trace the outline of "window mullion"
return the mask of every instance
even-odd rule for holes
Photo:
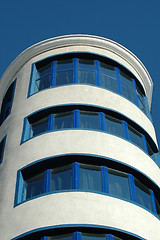
[[[73,83],[77,84],[78,82],[78,58],[74,58],[73,61]]]
[[[18,190],[16,191],[17,193],[17,199],[14,201],[17,203],[21,203],[23,199],[22,200],[23,196],[24,184],[23,175],[22,177],[22,173],[20,170],[18,173],[19,177],[18,175],[18,185],[17,183],[18,188],[17,186]]]
[[[48,169],[44,172],[44,179],[43,192],[46,193],[50,191],[50,179],[51,171],[52,170]]]
[[[139,108],[138,94],[137,95],[136,83],[134,79],[132,79],[134,91],[136,103],[136,104]]]
[[[128,174],[129,183],[130,191],[131,200],[135,202],[137,202],[136,192],[134,178],[132,174]]]
[[[51,74],[50,87],[55,87],[55,83],[56,71],[56,61],[53,61],[51,65]]]
[[[75,189],[79,189],[79,163],[75,162],[73,163],[72,164],[72,188]]]
[[[97,86],[101,86],[100,72],[100,62],[97,60],[95,60],[95,64],[96,76],[96,84]]]
[[[75,232],[73,232],[73,240],[81,240],[81,232],[77,231]]]
[[[80,111],[77,109],[76,108],[73,112],[74,118],[74,128],[79,128],[80,126]]]
[[[48,118],[48,129],[49,131],[53,130],[54,122],[54,114],[53,113],[49,115]]]
[[[151,198],[152,202],[153,211],[157,216],[157,210],[155,201],[155,197],[153,191],[150,189]]]
[[[100,130],[105,131],[106,131],[105,122],[105,114],[103,112],[99,112],[99,120],[100,126]]]
[[[48,236],[45,236],[40,239],[42,240],[48,240]]]
[[[127,122],[123,120],[122,122],[124,134],[125,139],[129,140],[129,135],[128,126]]]
[[[101,166],[102,181],[102,191],[106,193],[109,193],[109,188],[108,175],[108,171],[107,167],[103,166]]]
[[[143,145],[144,143],[144,149],[147,154],[149,154],[148,151],[146,138],[142,133]]]
[[[121,96],[122,94],[122,90],[120,76],[120,72],[119,68],[115,67],[116,76],[117,84],[118,92]]]
[[[114,240],[114,236],[110,234],[107,234],[106,236],[106,240]]]

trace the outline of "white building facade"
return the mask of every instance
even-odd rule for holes
[[[0,126],[0,238],[4,240],[51,240],[55,239],[72,240],[116,240],[139,239],[156,240],[160,239],[160,173],[158,158],[159,154],[155,131],[150,114],[153,84],[150,76],[145,67],[137,57],[124,47],[113,41],[101,37],[85,35],[70,35],[49,39],[32,46],[20,54],[8,68],[0,80],[0,103],[1,107]]]

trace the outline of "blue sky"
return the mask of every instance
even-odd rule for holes
[[[160,79],[159,74],[160,62],[159,58],[160,54],[160,1],[156,0],[152,1],[148,0],[136,0],[132,1],[126,0],[82,0],[78,1],[74,0],[29,0],[25,1],[21,0],[17,0],[13,1],[9,0],[5,0],[0,2],[0,78],[5,70],[16,57],[19,54],[28,47],[40,41],[53,37],[66,34],[80,33],[97,35],[111,39],[123,45],[131,51],[143,62],[150,74],[153,80],[154,86],[152,108],[152,115],[157,134],[158,141],[160,145],[160,106]]]

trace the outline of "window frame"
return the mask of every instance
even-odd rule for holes
[[[16,81],[18,79],[15,79],[8,88],[3,98],[1,106],[0,117],[0,127],[2,124],[9,115],[11,114],[13,102],[15,93]],[[8,111],[8,113],[6,116],[7,111]],[[10,102],[9,100],[10,98]],[[9,109],[9,112],[8,110]]]
[[[33,138],[45,133],[52,131],[59,131],[72,129],[72,130],[76,129],[80,129],[94,131],[102,131],[109,134],[119,137],[128,141],[138,147],[152,158],[152,155],[149,155],[149,154],[153,152],[153,154],[155,153],[149,142],[146,137],[146,133],[139,126],[122,115],[116,113],[116,112],[105,109],[98,108],[94,106],[88,110],[88,106],[84,105],[69,105],[70,109],[71,110],[63,110],[61,106],[43,110],[32,114],[28,116],[24,119],[23,129],[22,133],[21,144]],[[85,128],[80,128],[80,111],[85,111],[89,113],[94,113],[94,112],[98,113],[99,121],[99,127],[97,129]],[[54,129],[54,115],[57,113],[73,112],[73,127],[71,128]],[[34,118],[38,120],[38,116],[41,120],[42,119],[48,116],[48,130],[45,131],[32,137],[30,136],[31,128],[31,124],[35,122],[32,120],[31,122],[30,118]],[[107,115],[112,118],[122,122],[122,128],[124,136],[120,136],[117,134],[107,132],[106,127],[105,116],[108,116]],[[132,128],[142,136],[142,140],[144,147],[143,149],[141,145],[139,145],[132,141],[129,135],[129,125]],[[148,152],[148,147],[149,145],[152,150],[152,151]],[[118,117],[115,117],[115,113],[116,115]],[[43,117],[43,118],[41,116],[42,113]]]
[[[0,166],[2,164],[3,160],[4,153],[6,141],[6,136],[1,140],[0,145],[1,150],[0,155]]]
[[[127,69],[121,66],[117,63],[114,61],[110,62],[110,59],[106,58],[104,61],[100,60],[100,56],[91,54],[86,54],[86,56],[84,57],[80,57],[77,53],[77,55],[78,56],[70,54],[67,59],[65,54],[63,59],[62,55],[60,60],[58,59],[58,55],[53,58],[51,58],[49,62],[51,65],[51,71],[49,74],[51,75],[50,80],[50,84],[48,88],[45,88],[39,91],[55,87],[62,86],[73,84],[84,84],[101,87],[108,90],[120,95],[128,100],[138,107],[151,121],[151,117],[148,104],[147,103],[147,98],[146,98],[144,89],[140,82],[134,77],[132,75]],[[56,86],[55,81],[57,69],[56,71],[56,62],[62,60],[66,60],[68,59],[72,59],[72,68],[67,69],[63,70],[58,70],[58,72],[60,71],[64,71],[68,70],[72,71],[72,81],[68,84],[61,84],[57,86]],[[125,84],[127,86],[131,89],[132,89],[134,95],[135,101],[133,101],[125,96],[122,91],[122,87],[123,81],[120,75],[120,71],[121,71],[127,75],[130,76],[132,83],[132,87]],[[79,83],[78,76],[78,71],[79,71],[82,70],[88,72],[88,71],[95,72],[95,83]],[[31,73],[30,84],[28,93],[28,97],[32,96],[34,94],[39,93],[34,91],[34,87],[36,79],[36,67],[38,63],[43,63],[44,59],[40,61],[32,64],[32,69]],[[116,90],[108,88],[102,86],[101,81],[101,74],[103,74],[109,77],[110,78],[114,78],[115,81],[116,79]],[[94,62],[94,69],[88,69],[84,67],[80,68],[78,65],[78,60],[80,59],[93,60]],[[101,63],[105,63],[111,66],[115,69],[115,76],[112,76],[109,74],[104,73],[100,66]],[[142,89],[142,96],[141,101],[144,109],[142,110],[139,103],[138,93],[138,89]],[[46,66],[48,63],[47,61]]]
[[[29,172],[34,172],[31,167],[36,167],[37,163],[28,166],[23,168],[23,169],[18,170],[17,175],[17,179],[15,195],[15,200],[14,207],[18,206],[18,205],[31,200],[35,198],[40,197],[47,194],[51,194],[65,191],[74,191],[93,192],[99,194],[103,194],[108,195],[115,198],[121,199],[138,205],[157,216],[159,218],[157,211],[156,202],[157,198],[154,193],[152,189],[149,188],[151,187],[146,186],[144,182],[140,181],[134,174],[130,173],[127,171],[122,171],[121,169],[110,166],[109,167],[104,165],[98,164],[99,165],[84,163],[85,162],[76,162],[76,156],[74,161],[74,158],[72,162],[73,163],[66,163],[65,161],[65,164],[60,166],[67,166],[65,167],[71,166],[72,182],[72,187],[69,189],[55,190],[51,191],[50,189],[51,179],[51,172],[52,171],[50,170],[60,168],[56,166],[54,168],[53,165],[48,167],[46,166],[43,172],[44,176],[43,183],[44,183],[43,188],[43,193],[24,200],[23,199],[23,193],[25,178],[24,174],[24,170],[29,169],[30,169]],[[101,191],[92,190],[88,189],[81,189],[79,184],[80,180],[80,168],[82,163],[85,165],[86,169],[91,169],[91,165],[93,167],[98,166],[100,170],[101,174]],[[109,189],[109,185],[108,172],[109,169],[114,171],[115,173],[118,172],[117,176],[120,174],[125,174],[125,175],[128,180],[128,186],[130,197],[130,199],[123,197],[116,196],[111,194]],[[141,183],[149,190],[151,198],[152,210],[151,210],[139,203],[138,202],[136,192],[136,188],[135,179],[139,181]],[[38,171],[35,175],[35,176],[39,174]],[[38,170],[42,173],[42,169]],[[33,176],[32,174],[31,179]],[[158,204],[160,204],[159,201]]]

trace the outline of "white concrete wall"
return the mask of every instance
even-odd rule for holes
[[[6,237],[4,240],[12,238],[16,236],[39,228],[62,225],[86,224],[91,225],[95,225],[114,228],[136,234],[141,237],[148,240],[157,240],[160,233],[160,221],[154,215],[142,208],[132,203],[108,196],[89,192],[65,192],[45,196],[32,200],[15,208],[9,210],[10,217],[9,219],[4,216],[2,225],[1,223],[2,230],[1,234],[4,233]],[[5,223],[7,221],[9,228],[9,232]]]
[[[52,89],[45,90],[27,99],[32,63],[49,56],[66,52],[86,51],[113,58],[126,67],[135,75],[142,84],[150,100],[152,91],[152,82],[145,68],[134,55],[124,48],[108,40],[108,44],[102,39],[98,38],[85,45],[85,41],[82,37],[80,42],[76,41],[76,47],[73,40],[66,48],[63,44],[70,39],[60,42],[59,49],[54,46],[54,40],[33,46],[20,55],[11,65],[3,76],[0,82],[0,104],[6,91],[13,80],[17,78],[16,90],[11,114],[4,122],[0,128],[0,141],[7,134],[7,138],[3,161],[0,167],[0,239],[7,240],[27,231],[40,227],[53,225],[66,224],[95,224],[99,225],[110,226],[128,231],[150,240],[157,239],[160,234],[160,222],[155,216],[146,210],[131,203],[103,195],[90,193],[60,193],[38,198],[23,204],[14,208],[15,187],[16,183],[17,171],[28,164],[43,158],[52,157],[58,155],[72,153],[91,154],[107,158],[111,158],[128,165],[138,170],[147,176],[160,186],[160,170],[150,157],[139,148],[133,144],[121,138],[102,132],[82,130],[67,130],[47,133],[32,139],[20,145],[22,135],[23,121],[26,116],[36,111],[52,106],[67,104],[87,104],[94,105],[120,112],[127,117],[131,119],[147,131],[157,145],[154,128],[149,119],[133,104],[126,99],[119,95],[97,87],[81,85],[75,85],[59,87]],[[92,42],[95,47],[91,46]]]

